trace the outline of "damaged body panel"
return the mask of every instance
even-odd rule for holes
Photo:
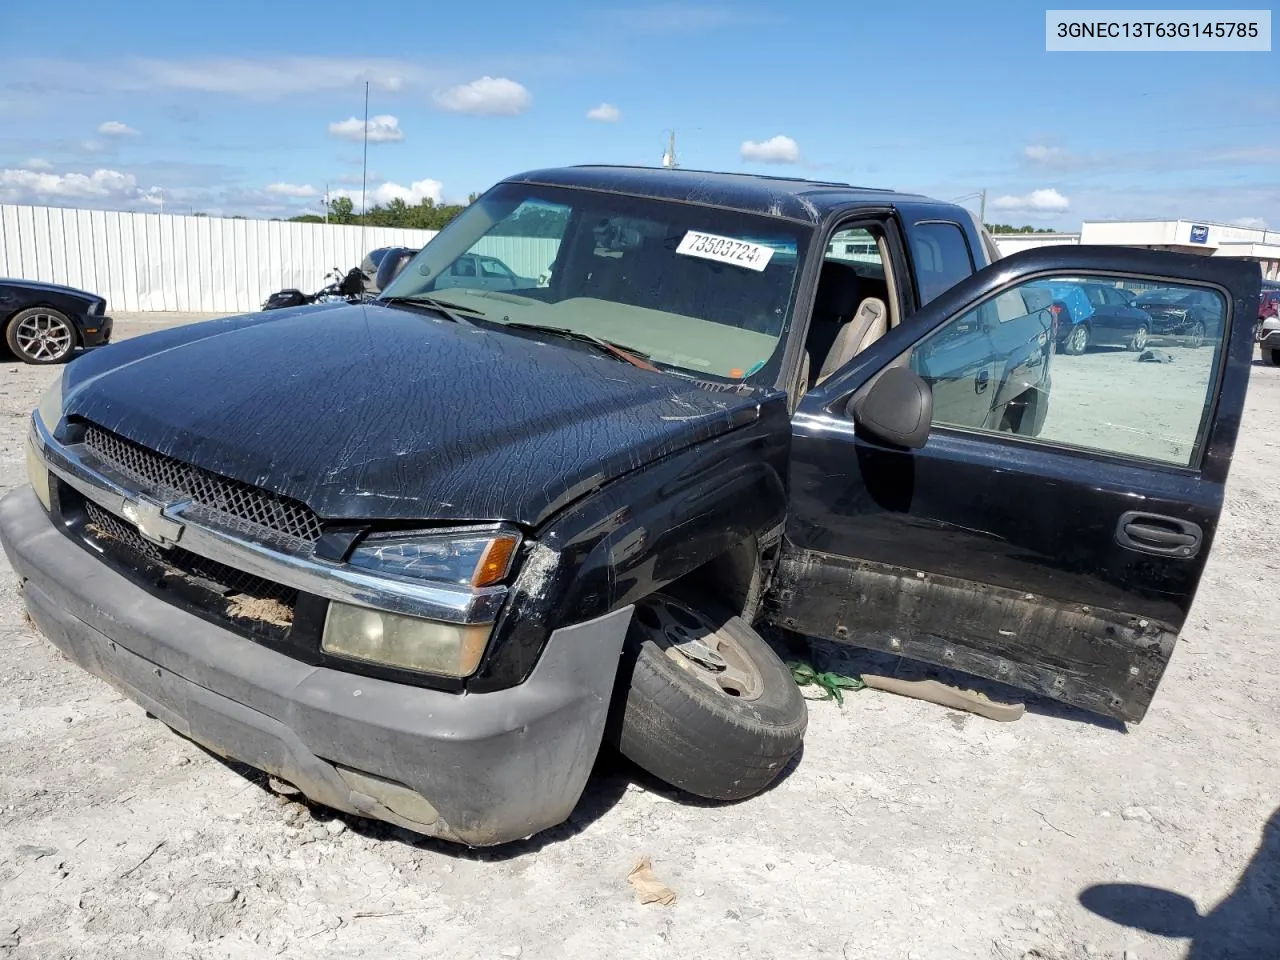
[[[1169,626],[1109,610],[1041,598],[1014,590],[921,571],[805,552],[783,556],[772,592],[779,608],[768,615],[788,629],[809,635],[826,637],[1003,682],[1107,716],[1133,721],[1142,720],[1173,652],[1178,632]]]

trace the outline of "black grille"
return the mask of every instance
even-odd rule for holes
[[[112,469],[166,499],[188,498],[235,528],[270,538],[282,536],[306,545],[314,544],[322,532],[319,518],[305,505],[297,501],[165,456],[93,424],[87,424],[84,443],[93,456]]]
[[[185,577],[206,582],[217,593],[228,595],[243,595],[254,598],[277,600],[291,606],[296,600],[296,591],[283,585],[244,572],[177,547],[164,549],[141,536],[136,528],[86,499],[84,504],[87,521],[86,531],[100,546],[126,551],[154,565]]]

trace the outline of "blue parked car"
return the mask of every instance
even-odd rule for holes
[[[1074,283],[1049,282],[1042,285],[1051,292],[1057,307],[1057,341],[1063,353],[1070,355],[1080,355],[1090,346],[1124,347],[1138,352],[1146,348],[1151,331],[1151,319],[1147,312],[1135,305],[1135,294],[1105,283],[1083,281]]]

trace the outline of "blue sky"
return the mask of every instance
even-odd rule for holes
[[[339,4],[330,0],[197,3],[67,0],[56,4],[0,3],[0,201],[128,209],[280,216],[319,209],[323,189],[359,191],[364,80],[371,81],[370,199],[463,198],[520,169],[581,162],[657,164],[674,127],[682,166],[775,173],[921,191],[947,200],[987,188],[988,220],[1075,229],[1082,219],[1174,216],[1280,225],[1280,53],[1046,53],[1043,3],[1006,2],[646,3],[616,6],[560,0],[440,4]]]

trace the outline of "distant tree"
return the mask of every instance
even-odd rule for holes
[[[1005,234],[1024,233],[1054,233],[1055,231],[1050,228],[1037,228],[1030,225],[1014,226],[1007,224],[985,224],[989,232]]]
[[[289,218],[290,222],[315,223],[324,223],[324,218],[316,214],[309,213]]]
[[[190,216],[197,217],[204,217],[206,218],[210,215],[206,212],[194,211],[190,213]]]
[[[341,224],[355,223],[352,200],[348,197],[339,196],[329,202],[330,220]]]

